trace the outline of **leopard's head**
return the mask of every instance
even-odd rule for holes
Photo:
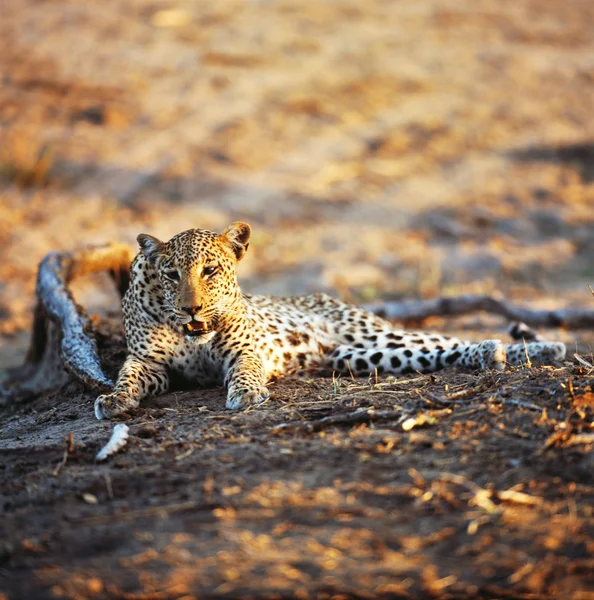
[[[248,248],[252,228],[246,223],[235,222],[220,234],[205,230],[193,229],[177,234],[167,243],[147,234],[140,234],[137,239],[143,255],[155,271],[163,291],[164,306],[163,311],[183,328],[185,335],[205,341],[211,338],[222,315],[233,310],[240,293],[236,277],[236,263],[243,258]]]

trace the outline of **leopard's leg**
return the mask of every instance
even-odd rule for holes
[[[228,390],[226,405],[228,409],[236,410],[262,402],[269,397],[269,390],[265,387],[266,381],[266,373],[261,359],[253,352],[248,352],[244,350],[230,358],[226,369],[225,384]]]
[[[133,356],[128,356],[118,375],[117,381],[113,392],[99,396],[95,402],[95,414],[98,419],[106,419],[138,407],[140,400],[150,395],[156,395],[166,392],[169,386],[169,377],[165,366],[145,359],[142,360]]]
[[[543,365],[556,365],[565,359],[566,353],[566,345],[560,342],[530,342],[532,343],[511,344],[505,346],[508,364],[513,365],[520,365],[534,362]]]
[[[445,349],[442,344],[432,347],[386,348],[356,348],[342,345],[337,347],[329,358],[330,367],[333,371],[343,374],[365,375],[376,372],[383,373],[403,374],[415,372],[430,373],[452,365],[458,365],[476,368],[489,368],[501,370],[505,367],[505,346],[498,340],[488,340],[477,344],[462,344],[458,343],[451,347]]]

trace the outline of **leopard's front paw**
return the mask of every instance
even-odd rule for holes
[[[270,395],[268,390],[265,386],[255,390],[230,390],[227,398],[226,407],[232,410],[237,410],[261,403],[268,399]]]
[[[112,393],[99,396],[96,400],[94,406],[96,418],[100,420],[103,419],[107,419],[137,407],[139,402],[129,396],[120,392],[112,392]]]

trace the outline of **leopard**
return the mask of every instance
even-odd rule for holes
[[[469,342],[447,335],[395,329],[392,323],[372,312],[323,293],[282,298],[271,296],[243,294],[237,280],[237,266],[248,251],[252,228],[245,222],[234,222],[220,233],[204,229],[188,229],[164,242],[148,234],[138,235],[139,252],[131,264],[129,287],[123,299],[123,317],[127,348],[127,356],[112,390],[95,400],[95,416],[99,419],[109,419],[137,408],[142,399],[166,393],[175,381],[183,380],[193,387],[225,386],[226,408],[235,410],[264,403],[270,396],[268,383],[291,373],[313,371],[351,377],[433,373],[445,367],[457,366],[483,370],[502,370],[508,365],[519,366],[531,361],[555,365],[564,359],[566,351],[564,343],[543,341],[506,344],[497,339]]]

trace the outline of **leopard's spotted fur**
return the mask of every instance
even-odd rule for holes
[[[129,354],[120,372],[113,392],[96,398],[95,411],[97,418],[107,418],[136,407],[142,398],[167,392],[172,377],[178,375],[200,386],[224,384],[228,389],[227,408],[235,409],[264,400],[268,395],[266,384],[269,379],[302,369],[314,367],[339,374],[432,372],[448,365],[502,369],[506,362],[519,365],[527,359],[553,364],[565,357],[565,346],[560,343],[536,343],[504,345],[497,339],[474,344],[441,335],[392,330],[391,324],[371,313],[323,294],[286,298],[242,295],[237,283],[235,267],[247,250],[251,231],[246,223],[234,223],[220,235],[206,230],[194,229],[180,233],[166,243],[145,234],[138,236],[141,251],[133,262],[130,287],[124,298],[124,318]]]

